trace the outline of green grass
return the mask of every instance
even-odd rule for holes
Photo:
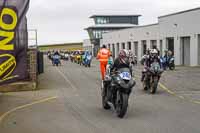
[[[82,50],[83,49],[82,45],[83,47],[83,43],[68,43],[64,44],[58,44],[44,45],[39,46],[39,50],[43,51],[54,50]]]

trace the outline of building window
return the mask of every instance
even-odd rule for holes
[[[102,37],[102,31],[100,30],[94,30],[93,33],[94,38],[97,39],[101,39]]]
[[[109,23],[109,18],[107,17],[97,17],[96,19],[96,23],[99,24],[105,24]]]

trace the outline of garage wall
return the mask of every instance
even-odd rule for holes
[[[164,51],[167,47],[167,38],[174,38],[174,47],[175,65],[179,65],[183,64],[182,57],[181,53],[182,55],[181,37],[190,37],[190,45],[185,46],[191,46],[185,49],[190,49],[189,55],[185,57],[191,59],[186,59],[186,63],[187,65],[189,61],[190,66],[195,66],[199,64],[200,64],[200,54],[198,50],[200,51],[199,45],[200,25],[200,8],[196,8],[198,9],[194,9],[180,13],[176,13],[172,15],[163,16],[158,18],[158,24],[154,24],[143,26],[138,26],[128,29],[121,30],[103,34],[103,43],[106,44],[113,43],[118,44],[116,43],[130,42],[134,45],[134,42],[138,42],[138,58],[140,59],[143,54],[142,45],[142,40],[146,40],[147,44],[147,48],[151,48],[151,40],[155,40],[153,41],[158,43],[157,44],[158,48],[162,48],[161,54],[165,52]],[[132,49],[135,54],[136,52]],[[198,36],[197,38],[197,34],[199,34]],[[187,40],[186,43],[188,43]]]
[[[199,27],[198,29],[200,22],[200,10],[193,10],[195,11],[186,12],[181,14],[171,15],[173,16],[162,17],[158,19],[158,20],[160,27],[160,36],[163,37],[183,36],[187,36],[195,33],[199,33],[200,32]]]

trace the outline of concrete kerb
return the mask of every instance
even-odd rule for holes
[[[35,82],[15,82],[17,83],[13,83],[0,86],[0,92],[4,93],[7,92],[11,92],[26,91],[33,91],[37,89],[37,83]]]

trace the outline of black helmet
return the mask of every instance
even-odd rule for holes
[[[103,45],[102,48],[106,48],[106,45]]]

